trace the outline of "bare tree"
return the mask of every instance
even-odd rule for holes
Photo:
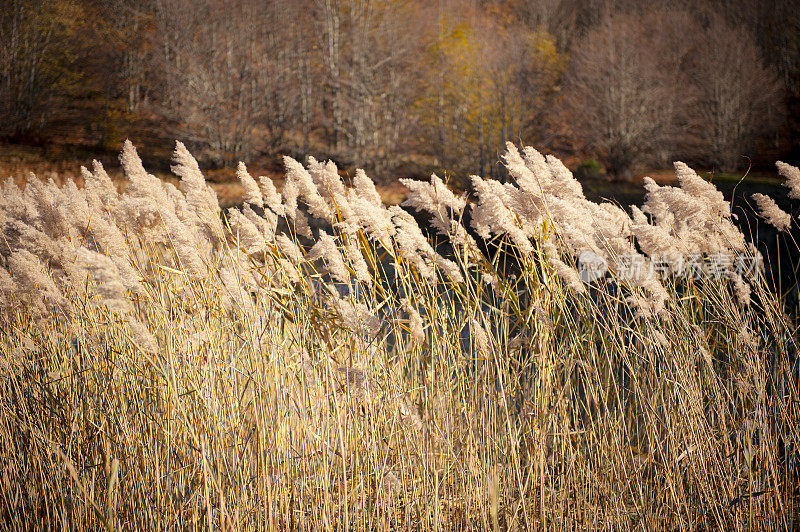
[[[255,0],[239,0],[232,2],[217,0],[190,1],[184,0],[160,0],[156,13],[159,29],[164,98],[162,103],[165,109],[181,122],[197,144],[205,145],[211,158],[220,163],[239,157],[246,157],[261,149],[272,151],[294,125],[298,100],[293,82],[298,79],[296,52],[291,48],[294,27],[284,23],[290,3],[286,2],[261,3]]]
[[[740,26],[734,27],[727,24],[721,16],[711,15],[707,27],[702,35],[702,45],[698,46],[690,70],[692,82],[697,89],[699,97],[695,111],[696,115],[701,121],[699,132],[702,147],[709,162],[725,170],[735,169],[737,165],[742,163],[748,149],[752,148],[757,137],[775,126],[780,114],[781,98],[781,87],[774,74],[764,65],[753,37],[746,28]]]
[[[334,153],[340,157],[374,161],[372,166],[380,166],[394,157],[406,146],[404,133],[413,129],[414,115],[409,112],[420,85],[417,72],[424,47],[428,41],[428,25],[425,18],[420,16],[422,7],[412,0],[388,2],[384,0],[316,0],[318,48],[323,51],[321,55],[325,91],[323,95],[324,120],[328,127],[328,137]]]
[[[713,9],[715,14],[723,17],[732,26],[740,26],[742,21],[747,21],[747,27],[750,31],[751,37],[757,44],[761,52],[764,62],[774,68],[779,79],[784,85],[789,95],[800,97],[800,22],[800,17],[797,0],[761,0],[757,2],[750,0],[712,0],[707,3],[700,3],[701,9]],[[691,4],[691,0],[683,0]]]
[[[679,51],[680,57],[665,53],[664,38],[656,39],[656,29],[650,26],[643,17],[636,15],[616,15],[607,19],[577,44],[566,84],[564,102],[575,131],[583,138],[586,144],[601,151],[611,172],[628,179],[636,166],[654,160],[659,150],[672,145],[675,139],[678,109],[676,102],[676,90],[685,95],[691,94],[691,88],[677,78],[685,51]]]

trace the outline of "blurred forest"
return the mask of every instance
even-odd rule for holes
[[[228,166],[233,160],[278,162],[278,154],[331,158],[344,167],[363,166],[380,181],[439,170],[456,177],[472,173],[502,178],[499,160],[506,139],[536,146],[565,158],[578,172],[628,178],[641,169],[662,167],[674,159],[722,171],[764,166],[781,157],[796,164],[800,154],[800,11],[795,0],[667,0],[663,2],[624,0],[3,0],[0,10],[0,137],[5,145],[39,145],[62,157],[117,152],[124,138],[131,138],[145,155],[171,149],[173,139],[180,139],[210,167]]]

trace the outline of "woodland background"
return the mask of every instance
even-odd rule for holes
[[[706,169],[726,172],[768,167],[778,158],[796,164],[800,156],[800,10],[792,0],[727,0],[646,2],[639,0],[436,0],[5,0],[0,10],[0,154],[6,159],[33,151],[49,160],[115,159],[123,140],[130,137],[151,166],[167,166],[168,150],[175,138],[183,140],[206,168],[231,168],[235,160],[278,172],[281,154],[333,159],[343,168],[365,167],[378,182],[441,171],[455,181],[471,173],[502,179],[504,170],[499,161],[506,139],[532,145],[562,157],[580,175],[606,175],[624,179],[679,159]]]

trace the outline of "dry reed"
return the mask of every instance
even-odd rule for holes
[[[267,178],[255,179],[239,168],[249,207],[223,213],[191,155],[179,144],[174,157],[181,190],[149,175],[128,143],[121,159],[130,184],[119,194],[100,165],[84,171],[85,187],[33,181],[23,190],[6,182],[0,196],[0,299],[0,442],[3,526],[9,529],[475,529],[591,528],[596,529],[797,529],[799,416],[797,326],[761,277],[623,275],[614,265],[628,255],[650,267],[660,254],[701,254],[704,258],[748,250],[721,195],[684,165],[677,165],[681,188],[648,185],[648,202],[631,216],[616,206],[589,202],[568,170],[556,159],[510,146],[505,158],[513,184],[473,179],[478,200],[469,205],[434,176],[429,183],[410,183],[409,206],[429,214],[438,233],[453,249],[445,257],[405,210],[383,206],[372,182],[360,171],[352,188],[344,183],[332,163],[290,161],[282,197]],[[607,261],[612,272],[586,286],[579,280],[574,261],[586,249]],[[462,222],[467,211],[480,243]],[[797,169],[780,167],[793,180]]]

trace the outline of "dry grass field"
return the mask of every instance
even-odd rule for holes
[[[509,145],[503,160],[513,180],[507,184],[472,177],[473,201],[454,193],[435,175],[429,182],[406,181],[406,209],[386,205],[370,179],[359,171],[346,186],[333,163],[285,161],[286,173],[279,193],[270,178],[254,179],[241,164],[235,192],[209,185],[189,152],[178,143],[170,180],[148,174],[131,144],[125,144],[118,176],[96,164],[77,179],[5,181],[0,196],[0,456],[4,462],[0,506],[3,529],[126,530],[643,529],[796,529],[800,524],[800,406],[797,317],[757,271],[740,271],[739,257],[758,257],[732,222],[730,207],[713,185],[676,162],[677,187],[645,180],[647,195],[642,210],[592,202],[558,159]],[[790,197],[800,197],[800,170],[779,164]],[[764,223],[795,225],[798,221],[759,201]],[[605,265],[602,274],[586,279],[586,252]],[[410,209],[430,219],[434,232],[423,231]]]

